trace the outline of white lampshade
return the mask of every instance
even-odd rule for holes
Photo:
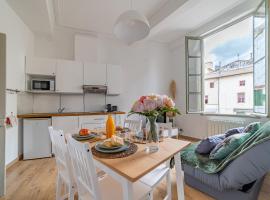
[[[131,44],[144,38],[147,37],[150,31],[150,26],[148,21],[145,16],[141,15],[138,11],[134,10],[128,10],[119,16],[114,26],[114,30],[113,31],[116,37],[121,40],[128,44]]]

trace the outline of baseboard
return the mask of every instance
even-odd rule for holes
[[[180,135],[179,138],[182,139],[187,140],[192,142],[196,142],[201,140],[201,139],[193,137],[182,135]]]
[[[21,160],[23,160],[23,155],[22,154],[20,155],[15,159],[8,164],[6,165],[6,169],[8,169],[16,163]]]

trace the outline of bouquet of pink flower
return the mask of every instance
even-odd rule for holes
[[[175,104],[173,100],[169,97],[166,95],[161,95],[151,94],[153,95],[142,96],[135,102],[130,112],[130,114],[138,114],[143,115],[147,117],[156,117],[159,115],[161,115],[168,112],[178,114],[180,114],[179,110],[176,107],[175,109]]]

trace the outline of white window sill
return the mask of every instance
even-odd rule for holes
[[[255,118],[259,119],[263,118],[267,118],[270,117],[266,114],[260,114],[256,113],[252,114],[245,114],[247,115],[243,114],[242,115],[240,114],[229,114],[213,113],[207,113],[203,112],[202,114],[201,112],[201,115],[208,116],[218,116],[231,117],[235,117],[250,118]]]

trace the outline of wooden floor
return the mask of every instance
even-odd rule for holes
[[[55,187],[56,175],[57,171],[54,158],[47,158],[43,159],[24,161],[20,161],[7,170],[7,194],[5,198],[0,198],[2,200],[55,200]],[[213,199],[206,196],[206,195],[189,187],[185,187],[186,200],[210,200]],[[161,183],[154,195],[154,199],[162,199],[166,192],[166,188],[165,183]],[[173,199],[177,199],[176,194],[176,186],[175,179],[173,179]],[[174,174],[171,175],[175,178]]]
[[[55,158],[47,158],[45,159],[41,159],[25,161],[20,161],[16,163],[11,167],[7,171],[7,193],[6,197],[0,199],[1,200],[55,200],[55,191],[57,168],[56,170]],[[185,200],[212,200],[214,199],[205,194],[186,185],[185,186]],[[270,192],[270,173],[266,178],[260,193],[259,200],[269,200]],[[166,194],[166,183],[164,180],[157,188],[154,193],[154,200],[161,200]],[[177,199],[176,186],[175,175],[175,171],[172,171],[171,178],[172,176],[172,199],[175,200]],[[182,140],[187,140],[193,142],[198,140],[194,138],[185,137],[181,137]]]
[[[0,198],[0,200],[55,200],[55,188],[56,174],[57,172],[54,158],[47,158],[43,159],[24,161],[20,161],[8,169],[7,174],[7,194],[5,198]],[[185,186],[185,194],[186,200],[211,200],[213,199],[204,194],[190,187]],[[164,197],[166,188],[165,183],[161,183],[155,191],[154,195],[154,199],[160,200]],[[261,193],[259,200],[269,200],[269,191],[270,185],[265,183]],[[175,177],[175,173],[173,170],[172,177],[173,199],[177,199]]]

